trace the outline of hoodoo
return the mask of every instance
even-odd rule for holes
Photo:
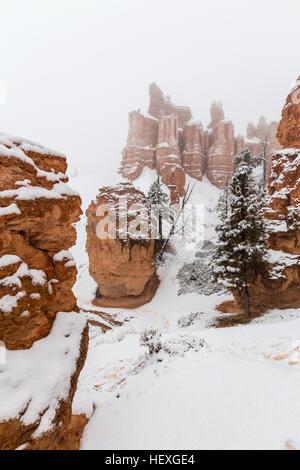
[[[273,122],[269,125],[264,117],[260,119],[257,127],[250,123],[247,132],[247,137],[239,136],[235,137],[233,123],[225,118],[222,102],[213,102],[211,108],[211,121],[206,130],[200,122],[193,121],[190,108],[185,106],[177,106],[172,103],[169,97],[165,97],[159,87],[155,84],[151,84],[149,88],[150,102],[148,113],[144,115],[139,111],[129,112],[129,129],[127,142],[122,154],[122,159],[120,171],[123,177],[131,181],[137,180],[146,167],[156,170],[162,181],[169,188],[171,204],[176,204],[184,194],[187,175],[199,181],[206,175],[212,184],[220,188],[224,186],[233,173],[234,169],[234,156],[243,148],[248,147],[253,155],[261,154],[266,142],[267,174],[269,177],[271,154],[272,150],[277,150],[281,148],[276,136],[278,123]]]
[[[98,285],[96,297],[93,303],[97,306],[111,307],[135,308],[149,302],[153,297],[159,284],[155,269],[155,240],[151,238],[150,211],[143,193],[133,187],[132,183],[122,183],[113,187],[105,187],[101,189],[95,201],[92,202],[87,210],[87,250],[89,257],[89,266],[90,274]]]

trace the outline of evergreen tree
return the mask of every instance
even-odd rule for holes
[[[222,219],[227,216],[228,212],[229,200],[229,179],[227,179],[226,182],[225,186],[221,194],[217,203],[216,210],[221,220]]]
[[[170,214],[169,199],[167,194],[163,190],[159,177],[153,182],[150,188],[148,193],[147,200],[153,211],[158,220],[159,239],[163,239],[163,217]]]
[[[237,293],[242,300],[245,314],[251,316],[251,300],[249,296],[249,285],[256,279],[258,274],[263,274],[265,268],[266,242],[267,234],[262,211],[264,203],[264,194],[261,188],[256,185],[252,176],[252,171],[254,166],[252,156],[249,150],[245,148],[236,159],[236,168],[229,188],[227,214],[223,212],[220,223],[217,227],[218,242],[213,262],[214,262],[213,279],[230,290]]]

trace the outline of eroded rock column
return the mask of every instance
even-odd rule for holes
[[[179,118],[175,115],[168,116],[162,116],[159,121],[159,126],[158,141],[156,153],[156,165],[157,171],[160,176],[163,183],[169,188],[171,204],[179,203],[180,197],[184,196],[185,184],[185,174],[182,167],[178,143],[179,137],[179,128],[178,130]]]
[[[96,282],[98,287],[94,304],[98,306],[108,307],[135,308],[149,302],[153,297],[158,286],[158,280],[155,270],[155,240],[151,238],[150,211],[143,193],[135,188],[129,183],[123,183],[113,187],[105,187],[101,189],[95,201],[92,202],[87,210],[87,250],[89,257],[89,268],[90,274]]]

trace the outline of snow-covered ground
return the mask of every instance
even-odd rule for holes
[[[214,307],[230,296],[214,294],[210,296],[195,294],[178,295],[179,284],[176,275],[183,264],[193,261],[198,246],[187,246],[183,240],[177,240],[174,244],[177,254],[168,254],[158,273],[161,281],[157,294],[149,304],[134,310],[110,309],[97,309],[111,314],[124,323],[103,334],[98,326],[90,326],[90,344],[86,364],[81,374],[73,406],[74,413],[85,412],[90,418],[81,442],[81,449],[271,449],[300,448],[300,310],[273,311],[247,325],[216,330],[214,323],[218,313]],[[79,270],[78,279],[74,290],[81,308],[85,310],[98,310],[90,304],[97,286],[88,273],[88,260],[85,250],[85,215],[78,225],[78,243],[72,250]],[[213,226],[216,222],[214,209],[219,191],[205,181],[196,185],[192,202],[205,204],[205,239],[213,239]],[[113,184],[120,180],[120,175],[102,175],[93,177],[72,178],[70,186],[79,191],[82,197],[84,211],[101,186]],[[155,329],[161,346],[159,351],[150,356],[140,342],[142,333],[147,329]],[[155,176],[150,170],[143,173],[135,185],[146,192]],[[100,319],[94,312],[87,315],[94,320]]]

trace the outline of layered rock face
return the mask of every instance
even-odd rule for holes
[[[268,186],[269,194],[269,202],[265,212],[269,236],[269,254],[266,272],[257,279],[249,289],[251,304],[253,312],[263,312],[269,309],[300,308],[300,151],[298,147],[300,132],[300,119],[299,106],[295,97],[300,96],[300,80],[288,97],[282,113],[282,117],[278,130],[278,143],[275,139],[272,144],[285,148],[272,152],[272,167]],[[241,304],[238,295],[234,293],[235,302],[226,302],[219,307],[221,311],[226,312],[241,311]],[[268,129],[271,142],[278,124],[272,122]],[[266,130],[263,119],[261,121],[261,139]],[[252,133],[248,136],[253,137],[253,130],[251,125],[248,130]],[[254,128],[254,138],[258,134]]]
[[[210,111],[211,121],[209,125],[208,124],[208,129],[215,129],[216,127],[220,122],[225,120],[225,116],[222,102],[220,102],[214,101],[211,106]]]
[[[299,131],[300,109],[300,77],[298,77],[297,81],[291,92],[288,97],[282,113],[282,119],[279,126],[277,135],[279,142],[285,147],[294,148],[300,148],[300,135]]]
[[[0,339],[4,341],[8,349],[18,349],[29,348],[33,342],[47,335],[58,311],[72,311],[76,306],[76,301],[71,289],[76,279],[76,268],[71,255],[67,250],[76,242],[76,232],[72,224],[79,220],[81,200],[66,184],[67,180],[65,173],[67,167],[65,156],[57,155],[48,150],[24,140],[16,139],[0,135],[0,160],[1,164],[0,185],[0,309],[2,316],[0,324]]]
[[[287,148],[274,154],[272,164],[272,171],[270,176],[269,189],[270,201],[264,217],[268,219],[270,254],[271,252],[269,277],[261,280],[263,286],[257,299],[258,307],[264,310],[268,308],[300,308],[300,207],[299,203],[300,189],[300,149],[293,149]],[[300,133],[300,119],[298,123]]]
[[[186,123],[192,119],[192,114],[190,108],[185,106],[176,106],[171,102],[169,97],[165,98],[160,88],[154,83],[149,86],[150,103],[148,113],[152,116],[158,119],[162,116],[166,116],[174,114],[178,117],[180,127],[183,127]]]
[[[220,103],[213,103],[211,110],[211,122],[209,126],[209,136],[208,134],[209,144],[207,170],[207,176],[211,183],[220,188],[224,187],[224,184],[230,179],[233,174],[234,170],[235,142],[234,135],[234,128],[232,122],[224,120],[224,114],[222,106]]]
[[[140,111],[134,111],[129,114],[129,130],[127,143],[123,151],[123,156],[120,171],[124,177],[132,181],[138,178],[145,167],[156,170],[161,177],[164,184],[169,188],[171,204],[177,204],[184,193],[187,175],[201,182],[204,174],[206,174],[211,183],[220,188],[224,187],[228,179],[232,176],[234,169],[234,157],[241,148],[248,147],[254,156],[262,153],[262,142],[268,137],[269,141],[267,152],[268,157],[267,170],[269,175],[271,151],[281,148],[276,137],[278,123],[274,122],[268,124],[265,118],[261,118],[257,126],[250,123],[247,132],[247,137],[240,136],[234,137],[234,127],[231,121],[225,120],[222,102],[213,102],[211,108],[211,122],[205,130],[201,123],[192,121],[192,114],[189,107],[173,105],[169,97],[165,97],[160,89],[155,83],[149,86],[150,103],[148,113],[145,117]]]
[[[179,119],[176,115],[162,116],[159,121],[159,129],[156,156],[156,166],[158,174],[161,176],[162,182],[170,189],[170,199],[173,204],[179,202],[179,198],[184,195],[185,185],[185,174],[181,165],[181,159],[179,149],[179,131],[178,127],[179,123]]]
[[[154,295],[158,286],[158,279],[155,272],[155,240],[151,238],[150,212],[144,194],[136,189],[129,183],[123,183],[113,187],[106,187],[101,189],[95,201],[92,202],[87,210],[87,250],[89,257],[89,266],[90,274],[96,282],[98,287],[94,304],[98,306],[111,307],[135,308],[150,301]]]
[[[129,114],[129,133],[126,147],[123,151],[122,170],[123,176],[130,180],[134,180],[139,177],[144,167],[148,167],[152,169],[155,167],[155,152],[158,136],[158,122],[151,118],[146,118],[139,111],[134,111]]]
[[[294,97],[300,96],[300,81],[298,80],[298,85],[291,92],[288,97],[282,113],[282,118],[277,133],[279,143],[285,148],[273,154],[272,169],[270,178],[269,189],[270,200],[266,215],[270,222],[270,229],[271,233],[270,244],[272,249],[280,250],[293,255],[300,255],[299,235],[300,219],[300,207],[299,203],[300,191],[300,150],[296,147],[300,142],[300,105]]]
[[[183,130],[183,141],[182,164],[184,170],[186,174],[199,181],[201,181],[204,174],[205,174],[207,165],[206,150],[206,139],[202,124],[198,124],[193,122],[186,125]]]
[[[64,156],[29,141],[0,134],[0,301],[0,337],[7,349],[7,363],[0,366],[0,449],[13,449],[22,445],[33,449],[78,448],[80,436],[86,421],[85,417],[72,417],[72,401],[80,371],[85,361],[88,341],[88,332],[85,319],[79,315],[72,289],[77,273],[76,266],[68,249],[76,242],[76,231],[72,224],[79,220],[81,198],[66,185],[68,179],[66,175],[67,164]],[[70,442],[69,429],[71,425],[74,442]]]
[[[149,112],[148,116],[144,116],[138,111],[134,111],[129,114],[129,129],[127,143],[122,154],[122,161],[120,169],[122,176],[132,181],[138,178],[145,167],[156,169],[164,184],[169,188],[171,203],[175,205],[184,194],[185,182],[185,172],[182,166],[180,144],[183,132],[182,127],[192,116],[189,108],[175,106],[168,98],[164,98],[161,90],[154,83],[149,87],[150,101]]]
[[[269,203],[265,213],[268,225],[269,235],[269,269],[267,274],[259,279],[251,288],[250,292],[253,308],[258,311],[263,311],[273,308],[300,308],[300,302],[300,167],[300,149],[296,148],[300,134],[300,120],[299,105],[293,102],[293,97],[300,95],[300,82],[297,88],[293,89],[287,100],[279,127],[278,134],[279,144],[285,148],[273,153],[272,168],[268,187],[269,191]]]

